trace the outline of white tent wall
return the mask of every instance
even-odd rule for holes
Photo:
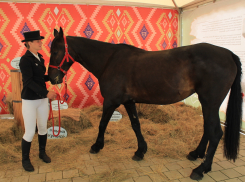
[[[245,0],[221,0],[211,3],[190,9],[187,11],[183,11],[180,16],[181,26],[181,45],[184,46],[201,42],[206,42],[223,47],[227,48],[232,51],[239,56],[242,63],[243,74],[244,76],[245,68]],[[185,98],[185,103],[198,107],[200,105],[197,94],[193,94],[193,95],[186,99]],[[221,120],[225,121],[225,113],[228,100],[228,95],[220,107],[220,114]],[[243,120],[242,127],[245,131],[245,105],[243,102]],[[244,93],[245,91],[245,78],[243,75],[242,81],[242,87]]]

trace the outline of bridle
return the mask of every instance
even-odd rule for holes
[[[49,65],[49,67],[54,68],[55,68],[61,71],[66,75],[68,70],[66,72],[65,70],[61,68],[65,60],[67,60],[68,63],[69,61],[69,57],[74,63],[75,61],[69,53],[68,50],[68,46],[66,38],[66,36],[64,36],[65,50],[65,54],[62,61],[61,62],[59,66]]]
[[[68,50],[68,46],[66,38],[66,36],[64,36],[65,52],[65,54],[59,66],[49,65],[49,67],[53,68],[58,69],[58,70],[63,72],[65,76],[65,95],[67,95],[67,74],[68,70],[66,71],[60,67],[62,67],[62,66],[66,59],[68,63],[69,61],[69,57],[75,64],[75,61],[69,53]],[[62,104],[65,102],[63,101],[61,104]]]
[[[69,70],[65,71],[65,70],[61,68],[65,60],[67,60],[68,63],[69,61],[69,57],[74,63],[75,61],[69,53],[68,50],[68,46],[66,38],[66,36],[64,36],[65,50],[65,54],[59,66],[49,65],[49,67],[57,69],[63,72],[65,76],[65,97],[67,94],[67,71]],[[50,101],[50,108],[49,121],[51,117],[52,118],[53,130],[53,135],[57,137],[58,135],[59,137],[61,124],[60,111],[60,106],[59,104],[63,104],[65,102],[65,98],[62,102],[61,97],[58,93],[56,93],[57,95],[58,105],[59,115],[59,128],[58,133],[56,136],[54,133],[54,121],[52,109],[51,100]]]

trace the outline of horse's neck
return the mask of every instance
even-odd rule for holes
[[[80,37],[70,37],[70,38],[66,40],[70,42],[67,43],[72,46],[70,47],[75,51],[77,55],[77,59],[75,60],[78,62],[82,65],[89,71],[94,74],[94,76],[98,78],[99,79],[101,75],[102,75],[111,55],[112,55],[115,50],[115,45],[93,40],[88,39]]]

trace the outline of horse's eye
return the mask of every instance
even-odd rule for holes
[[[54,54],[55,55],[59,52],[56,51],[52,53]]]

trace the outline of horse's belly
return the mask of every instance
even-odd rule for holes
[[[141,89],[141,91],[136,91],[139,89],[136,89],[132,92],[129,94],[131,98],[132,99],[137,103],[158,104],[169,104],[177,102],[182,100],[186,98],[195,92],[194,89],[189,89],[185,90],[181,89],[158,89],[154,90],[154,88],[152,89]]]

